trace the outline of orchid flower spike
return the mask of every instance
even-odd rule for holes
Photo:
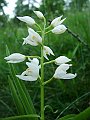
[[[35,20],[32,18],[28,16],[24,16],[22,17],[17,17],[20,21],[24,22],[31,26],[35,24]]]
[[[4,58],[6,61],[7,59],[7,63],[16,63],[23,62],[26,58],[26,56],[19,53],[14,53]]]
[[[63,16],[64,15],[61,16],[56,18],[51,22],[51,26],[55,27],[63,23],[66,18],[65,18],[61,20],[61,19]]]
[[[47,46],[44,46],[44,50],[43,51],[44,57],[48,60],[49,60],[47,56],[47,55],[51,55],[49,54],[54,55],[53,51]]]
[[[44,17],[44,15],[39,11],[34,11],[34,12],[37,16],[38,17],[41,19],[45,18]]]
[[[39,75],[39,60],[36,58],[32,58],[34,59],[30,61],[32,62],[26,62],[26,65],[29,67],[20,75],[16,75],[19,79],[27,81],[36,81],[38,79]]]
[[[61,56],[55,59],[55,64],[60,65],[71,61],[72,60],[64,56]]]
[[[36,46],[42,43],[42,39],[40,35],[31,28],[28,29],[29,34],[26,38],[22,38],[24,39],[23,46],[25,44],[29,44],[33,46]]]
[[[51,32],[57,34],[61,34],[65,32],[67,29],[65,26],[66,25],[60,25],[56,26],[54,29],[50,30],[53,31]]]
[[[76,72],[75,74],[65,72],[69,69],[69,67],[72,65],[70,64],[61,64],[56,70],[54,76],[53,77],[57,79],[72,79],[76,77],[77,76]]]

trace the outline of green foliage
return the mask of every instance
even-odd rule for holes
[[[9,77],[8,76],[9,81],[10,89],[11,87],[12,94],[15,104],[17,108],[18,113],[19,115],[24,114],[22,115],[27,114],[25,115],[31,114],[35,114],[35,110],[29,94],[23,82],[23,81],[18,80],[15,76],[16,74],[16,72],[14,66],[9,64],[10,74],[11,78]],[[6,54],[9,55],[10,53],[8,48],[6,45]],[[37,120],[36,118],[35,120]]]
[[[72,115],[74,114],[68,115],[67,115],[59,119],[60,120],[89,120],[90,118],[90,107],[87,108],[87,109],[77,115]]]
[[[50,119],[51,120],[55,119],[61,112],[62,114],[58,117],[61,117],[70,114],[75,114],[79,115],[80,112],[85,110],[89,105],[90,94],[88,93],[90,88],[89,89],[90,81],[90,49],[85,46],[74,38],[69,34],[67,32],[62,35],[54,36],[53,34],[47,35],[45,43],[50,46],[51,49],[56,53],[55,55],[57,58],[59,54],[61,55],[65,55],[68,57],[73,59],[73,69],[71,69],[72,72],[76,72],[78,77],[74,80],[68,81],[61,80],[63,81],[55,80],[48,86],[46,86],[45,95],[46,96],[45,101],[46,105],[47,105],[51,106],[52,110],[47,108],[45,111],[46,116],[46,120]],[[13,95],[9,94],[12,92],[9,89],[7,79],[8,75],[10,76],[9,80],[9,84],[11,84],[13,91],[12,89],[13,94],[17,95],[18,92],[18,95],[16,100],[18,104],[23,103],[19,101],[23,100],[20,95],[16,88],[15,83],[15,81],[19,81],[21,85],[20,80],[16,80],[15,74],[14,73],[14,78],[11,77],[10,72],[8,66],[3,59],[6,55],[5,48],[6,50],[6,43],[12,53],[19,52],[26,55],[27,55],[28,51],[30,55],[34,55],[39,54],[38,49],[39,48],[34,48],[34,52],[31,46],[23,46],[21,45],[23,41],[22,38],[27,36],[27,31],[23,24],[16,24],[15,22],[11,21],[6,26],[1,28],[0,31],[0,83],[0,100],[2,100],[2,102],[0,102],[0,117],[5,117],[15,115],[17,115],[17,113],[15,105],[12,100]],[[81,12],[76,12],[75,14],[70,12],[65,14],[65,16],[67,16],[65,23],[71,30],[80,36],[82,40],[88,44],[89,47],[90,45],[90,22],[89,17],[90,19],[90,14],[88,10],[87,11]],[[40,109],[39,107],[40,105],[39,99],[40,101],[39,90],[39,86],[37,82],[33,84],[31,83],[25,83],[26,86],[34,103],[34,105],[37,111],[38,114]],[[48,66],[47,64],[45,74],[45,80],[46,80],[51,76],[52,76],[55,70],[56,66],[54,65]],[[20,67],[18,63],[14,68],[15,72],[21,73],[24,69],[25,71],[25,66],[20,63]],[[20,114],[23,114],[23,110],[20,106],[21,111]],[[84,95],[85,95],[82,99],[77,99]],[[53,59],[53,55],[52,57],[49,59]],[[62,111],[66,108],[68,108],[64,111]],[[53,111],[57,111],[52,113],[52,112]],[[26,98],[25,96],[24,101]]]
[[[40,10],[45,14],[46,18],[48,15],[48,19],[50,19],[54,18],[54,17],[59,15],[63,13],[63,9],[65,4],[64,0],[42,0],[42,5],[41,3]]]
[[[70,4],[71,9],[74,9],[72,8],[80,10],[81,11],[86,3],[88,3],[86,2],[90,0],[72,0]]]

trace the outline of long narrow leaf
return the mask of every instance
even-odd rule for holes
[[[24,81],[22,81],[15,77],[16,73],[16,72],[13,65],[11,64],[9,64],[10,74],[13,79],[12,78],[13,82],[13,83],[17,91],[18,95],[20,98],[21,102],[23,105],[26,112],[26,114],[35,114],[36,113],[32,102],[29,94],[23,82]],[[10,53],[8,48],[6,45],[6,54],[9,55]],[[35,120],[37,120],[36,118]]]
[[[11,90],[13,98],[17,108],[19,114],[25,114],[25,112],[20,100],[18,97],[16,90],[10,77],[8,76],[9,83]]]
[[[34,114],[30,114],[32,115],[24,115],[16,116],[5,118],[1,118],[0,120],[12,120],[23,119],[24,120],[24,118],[31,118],[31,119],[28,120],[32,120],[32,118],[41,118],[39,117],[41,116]]]

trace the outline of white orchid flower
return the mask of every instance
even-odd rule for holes
[[[26,58],[25,55],[23,55],[19,53],[14,53],[4,58],[6,61],[7,59],[7,63],[16,63],[23,62],[25,59]]]
[[[37,16],[38,17],[41,19],[45,18],[44,17],[44,15],[39,11],[34,11],[34,12]]]
[[[64,15],[61,16],[56,18],[51,22],[51,26],[55,27],[63,23],[66,18],[65,18],[61,20],[61,19],[63,16]]]
[[[23,46],[25,44],[29,44],[33,46],[37,46],[37,45],[42,43],[42,39],[40,35],[32,29],[30,27],[28,30],[29,34],[26,38],[22,38],[24,39]]]
[[[39,60],[36,58],[32,58],[34,59],[30,61],[32,62],[26,62],[26,65],[29,67],[20,75],[16,75],[19,79],[27,81],[36,81],[38,79],[39,75]]]
[[[65,25],[59,25],[55,27],[55,28],[51,30],[53,34],[54,33],[57,34],[61,34],[65,32],[67,28],[66,29]]]
[[[32,18],[28,16],[24,16],[22,17],[17,17],[20,21],[24,22],[31,26],[35,24],[35,20]]]
[[[60,65],[71,61],[72,60],[64,56],[61,56],[55,59],[55,64]]]
[[[56,70],[54,76],[53,77],[57,79],[72,79],[76,77],[77,76],[76,72],[75,74],[65,72],[69,69],[69,67],[73,65],[69,64],[71,65],[67,64],[61,64]]]
[[[54,55],[53,51],[47,46],[44,46],[44,50],[43,51],[44,56],[48,61],[48,59],[47,55],[51,55],[49,54]]]

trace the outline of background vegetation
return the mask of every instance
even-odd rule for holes
[[[9,86],[7,77],[10,73],[9,74],[9,69],[4,58],[6,55],[6,46],[8,46],[10,53],[19,52],[23,54],[28,55],[26,54],[35,55],[40,54],[39,47],[33,47],[28,45],[22,46],[22,38],[27,36],[27,28],[24,23],[20,23],[16,18],[16,16],[32,15],[37,21],[38,22],[40,22],[33,13],[33,10],[38,10],[42,11],[47,19],[47,24],[50,24],[50,21],[54,19],[54,18],[63,14],[67,19],[64,23],[71,31],[77,34],[81,38],[82,42],[79,41],[66,31],[63,35],[58,35],[48,34],[46,40],[46,45],[50,46],[54,52],[56,57],[60,55],[65,55],[70,58],[72,59],[73,66],[71,70],[73,73],[77,73],[77,77],[73,80],[54,80],[53,82],[46,86],[45,95],[45,105],[47,106],[45,112],[46,116],[46,120],[51,119],[49,120],[54,120],[58,116],[60,117],[69,114],[75,114],[79,113],[85,109],[90,105],[90,1],[88,0],[73,0],[69,3],[68,3],[63,0],[42,0],[38,9],[35,5],[36,1],[34,0],[33,1],[33,2],[29,0],[18,0],[16,4],[17,5],[14,12],[15,12],[15,16],[13,19],[9,19],[9,16],[5,15],[3,8],[3,7],[7,5],[6,1],[4,0],[0,0],[0,117],[5,117],[15,115],[17,114],[17,112],[12,96]],[[37,113],[41,112],[40,111],[40,91],[39,86],[37,82],[23,82],[25,83],[28,90],[33,101],[34,105],[37,110]],[[56,67],[55,65],[49,65],[51,66],[46,66],[45,75],[45,80],[47,80],[53,73]],[[26,67],[23,63],[19,63],[21,64],[16,64],[14,65],[17,72],[18,73],[20,73],[27,68]],[[50,59],[54,59],[54,57],[50,57]],[[83,43],[84,42],[88,45],[84,45]],[[23,3],[27,1],[26,5]]]

